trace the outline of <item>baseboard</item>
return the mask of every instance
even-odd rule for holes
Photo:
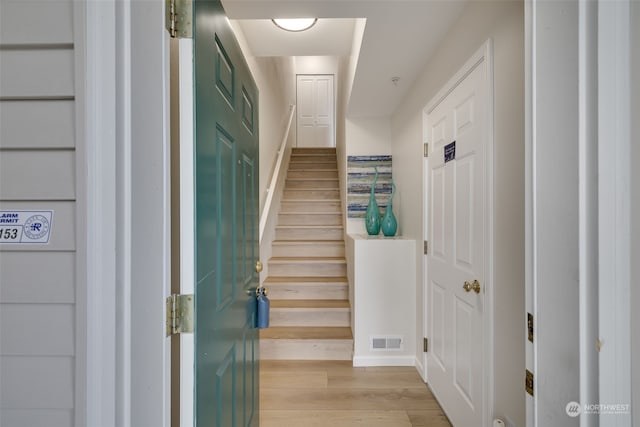
[[[427,382],[426,369],[426,368],[423,364],[420,357],[416,357],[415,360],[415,366],[418,372],[425,383]]]
[[[415,366],[415,356],[354,356],[353,361],[353,367],[391,366]]]

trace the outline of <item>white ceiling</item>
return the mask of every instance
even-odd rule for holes
[[[229,19],[243,20],[240,24],[253,54],[257,56],[298,56],[313,55],[350,56],[353,42],[355,18],[367,18],[348,111],[348,115],[362,117],[384,117],[393,113],[453,23],[462,11],[467,0],[222,0]],[[277,29],[269,20],[276,17],[281,18],[316,17],[321,18],[311,30],[301,33],[290,33]],[[391,77],[401,78],[397,85],[392,84]]]
[[[285,31],[275,26],[271,20],[242,20],[238,21],[254,56],[350,56],[351,52],[355,19],[324,19],[318,21],[312,28],[306,31],[293,33]]]

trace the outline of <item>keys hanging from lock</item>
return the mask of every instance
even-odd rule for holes
[[[257,328],[264,329],[269,327],[270,306],[270,302],[267,296],[266,288],[262,287],[256,288],[257,300]]]

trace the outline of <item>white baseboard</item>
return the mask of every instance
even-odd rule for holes
[[[415,366],[418,372],[425,383],[427,382],[426,369],[421,360],[421,358],[417,357],[416,357],[414,363],[415,361]]]

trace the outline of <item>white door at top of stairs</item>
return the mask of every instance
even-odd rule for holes
[[[297,147],[335,147],[334,114],[335,109],[334,84],[334,75],[297,75]]]

